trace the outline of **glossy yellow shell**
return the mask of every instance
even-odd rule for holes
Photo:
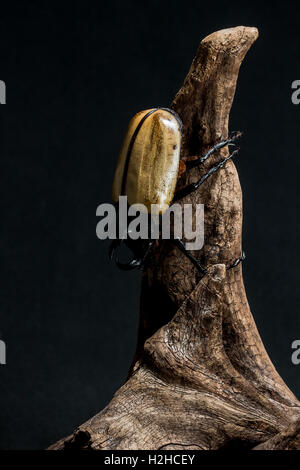
[[[181,142],[181,122],[178,116],[173,111],[163,108],[155,108],[140,112],[133,117],[128,127],[119,157],[113,183],[113,200],[116,204],[120,195],[127,195],[129,205],[137,203],[144,204],[149,212],[163,213],[169,206],[173,199],[178,176]],[[155,211],[151,207],[152,203],[156,205]]]

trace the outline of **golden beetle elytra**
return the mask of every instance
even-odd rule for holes
[[[181,131],[182,125],[179,116],[174,112],[165,108],[154,108],[137,113],[131,120],[126,133],[119,157],[113,183],[113,200],[116,204],[120,195],[127,195],[129,205],[138,203],[144,205],[150,214],[152,204],[156,205],[158,212],[162,214],[168,208],[174,197],[176,184],[178,179],[179,164],[181,143]]]
[[[131,120],[126,133],[118,160],[113,182],[112,197],[118,209],[119,196],[127,196],[127,205],[142,204],[151,218],[154,206],[156,214],[163,214],[173,202],[177,201],[194,191],[209,177],[220,169],[236,154],[238,150],[234,151],[216,165],[208,170],[198,181],[176,191],[176,185],[182,169],[180,163],[180,155],[182,135],[182,124],[179,116],[173,110],[166,108],[154,108],[138,112]],[[122,244],[126,245],[133,253],[133,259],[126,263],[121,263],[117,257],[116,262],[120,269],[127,270],[143,267],[150,253],[154,242],[151,238],[147,239],[131,239],[127,228],[121,238],[113,240],[109,250],[110,258],[114,257],[116,249]],[[203,164],[214,152],[228,145],[235,145],[234,141],[239,137],[240,133],[234,133],[230,138],[219,142],[210,149],[205,155],[189,161],[182,165],[185,171]],[[169,239],[175,246],[184,253],[201,274],[206,274],[207,269],[201,266],[197,260],[186,248],[184,241],[179,238]],[[234,261],[227,269],[235,268],[245,257],[243,251],[241,256]]]

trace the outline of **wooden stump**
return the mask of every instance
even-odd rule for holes
[[[128,449],[220,449],[224,448],[259,449],[300,449],[299,436],[300,403],[278,375],[265,350],[250,311],[244,287],[241,265],[229,270],[224,269],[241,255],[242,209],[242,195],[238,175],[233,162],[229,160],[224,167],[180,203],[205,204],[205,246],[193,255],[209,270],[203,277],[178,250],[167,241],[157,241],[151,259],[143,273],[140,322],[136,354],[127,381],[117,392],[106,408],[80,427],[70,436],[52,445],[50,449],[103,449],[107,450]],[[240,65],[245,55],[258,36],[257,28],[237,27],[213,33],[202,41],[186,78],[171,106],[180,116],[183,122],[183,145],[181,158],[185,161],[202,155],[220,139],[228,137],[228,121]],[[194,169],[178,182],[178,187],[197,181],[211,166],[228,155],[228,147],[213,155],[203,166]]]

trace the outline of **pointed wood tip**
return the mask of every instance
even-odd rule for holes
[[[236,27],[230,28],[217,31],[211,34],[202,40],[201,45],[210,44],[217,48],[229,50],[234,47],[238,45],[248,45],[249,48],[255,41],[258,37],[259,33],[257,28],[255,27],[238,26]]]
[[[256,27],[237,26],[237,27],[220,30],[211,34],[202,40],[200,44],[199,50],[203,49],[209,49],[219,54],[222,53],[235,57],[239,60],[242,61],[247,52],[258,37],[259,33]]]

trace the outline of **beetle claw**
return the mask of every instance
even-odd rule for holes
[[[231,265],[226,268],[228,270],[229,270],[237,266],[243,261],[245,260],[246,256],[244,251],[242,251],[241,256],[236,259]]]

